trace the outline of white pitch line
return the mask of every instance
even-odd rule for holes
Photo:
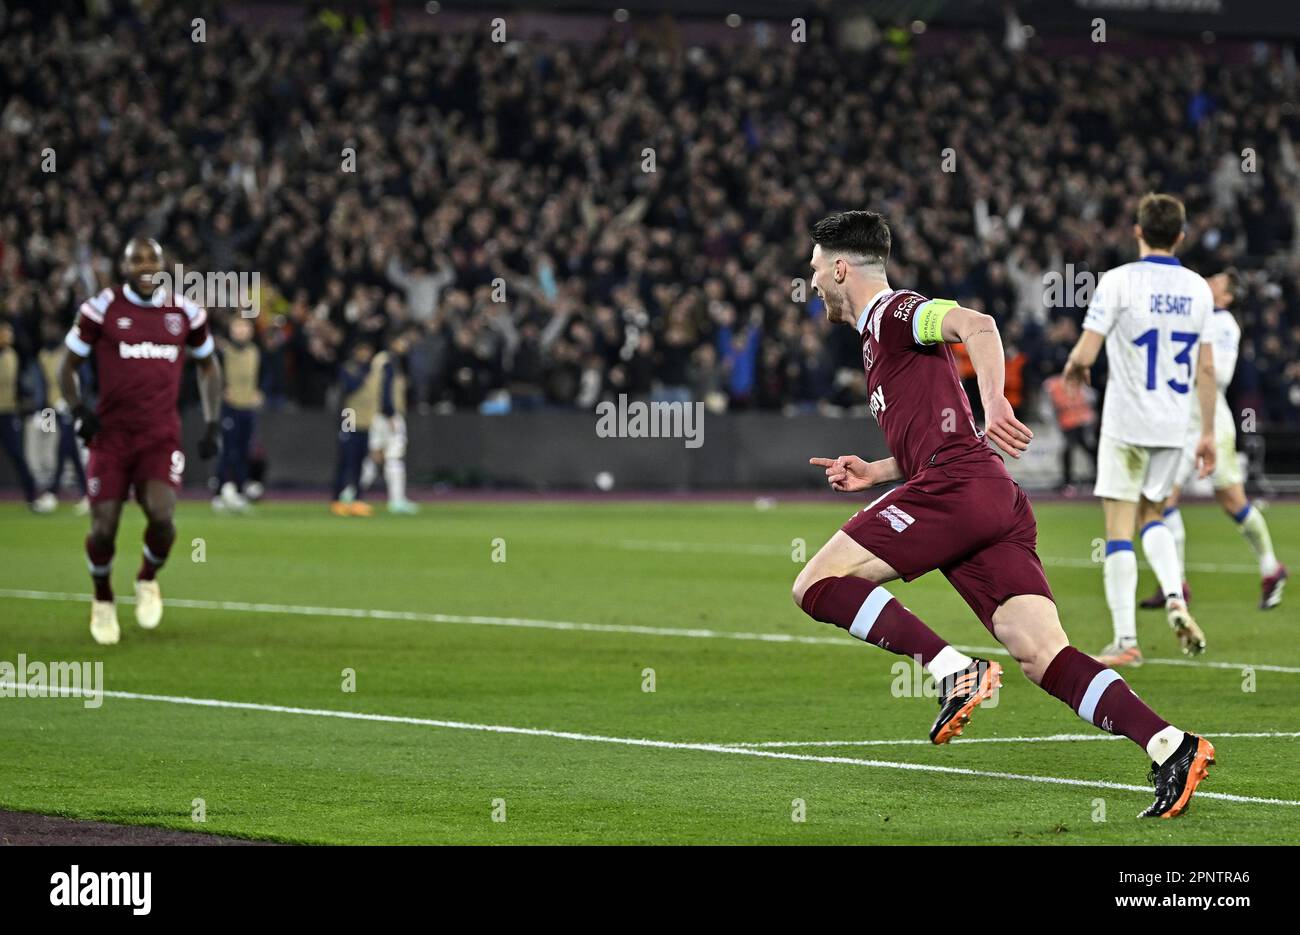
[[[423,612],[276,604],[259,602],[219,601],[167,597],[166,606],[190,609],[305,616],[505,627],[532,629],[747,641],[787,644],[857,646],[859,642],[847,636],[823,636],[719,630],[703,628],[658,627],[626,624],[604,624],[476,615],[459,615]],[[1266,664],[1155,658],[1145,658],[1145,664],[1224,669],[1239,671],[1246,669],[1287,674],[1300,674],[1300,667]],[[0,589],[0,598],[64,602],[86,602],[90,598],[87,594],[16,589]],[[986,655],[1010,656],[1004,648],[953,644],[958,651]],[[119,602],[130,604],[134,602],[132,597],[120,597]]]
[[[617,545],[626,550],[671,553],[734,554],[782,556],[789,558],[793,549],[782,545],[772,545],[649,540],[619,540]],[[1204,562],[1188,562],[1185,570],[1200,573],[1230,573],[1259,575],[1258,565]],[[1045,566],[1083,569],[1092,568],[1100,571],[1102,563],[1086,558],[1042,555],[1040,559]]]
[[[1151,793],[1147,786],[1060,777],[1034,775],[946,766],[869,759],[801,754],[723,744],[673,741],[610,736],[569,731],[388,715],[176,696],[105,690],[101,695],[113,698],[232,710],[241,710],[373,722],[390,723],[499,734],[516,735],[645,748],[694,751],[801,762],[848,765],[1088,788]],[[1199,797],[1237,803],[1300,807],[1300,801],[1208,792],[1197,792]],[[81,693],[61,688],[56,694],[66,697],[81,697]],[[17,688],[13,681],[0,681],[0,688]]]
[[[882,746],[933,746],[929,739],[907,738],[892,740],[846,740],[735,742],[726,744],[730,746],[765,749],[819,747]],[[1058,734],[1042,736],[989,737],[985,738],[958,738],[948,742],[951,744],[1000,743],[1029,743],[1089,741],[1115,741],[1129,739],[1121,735],[1099,734]],[[1300,732],[1227,732],[1203,731],[1204,735],[1213,740],[1224,738],[1300,738]]]

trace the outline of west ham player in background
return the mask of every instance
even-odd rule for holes
[[[1216,468],[1216,446],[1214,436],[1216,381],[1212,347],[1201,339],[1214,309],[1211,288],[1199,274],[1183,267],[1173,253],[1184,237],[1185,209],[1173,196],[1152,193],[1141,198],[1134,230],[1141,258],[1104,273],[1093,294],[1080,336],[1062,372],[1066,381],[1085,382],[1104,342],[1109,372],[1101,423],[1095,495],[1102,499],[1107,544],[1103,573],[1104,591],[1112,615],[1113,639],[1096,657],[1110,666],[1134,666],[1143,663],[1136,633],[1137,564],[1132,541],[1139,526],[1143,550],[1164,594],[1167,620],[1187,655],[1205,651],[1205,636],[1187,608],[1175,538],[1162,519],[1162,507],[1178,476],[1191,405],[1198,418],[1199,439],[1193,450],[1203,478]]]
[[[1212,348],[1217,386],[1217,395],[1214,425],[1217,454],[1212,480],[1215,498],[1226,514],[1234,520],[1258,560],[1261,580],[1260,610],[1268,610],[1280,604],[1288,575],[1286,567],[1277,560],[1266,520],[1261,512],[1247,498],[1236,448],[1236,425],[1225,394],[1235,371],[1242,330],[1230,310],[1238,288],[1238,274],[1234,268],[1208,278],[1216,308],[1207,325],[1204,341]],[[1178,505],[1182,488],[1189,482],[1196,468],[1196,448],[1199,442],[1200,414],[1194,410],[1189,425],[1177,481],[1163,511],[1164,522],[1174,536],[1185,600],[1190,598],[1185,566],[1185,529]],[[1157,585],[1156,593],[1139,605],[1145,609],[1165,608],[1164,591]]]
[[[202,411],[207,426],[198,451],[205,460],[216,455],[222,380],[203,308],[154,284],[163,268],[163,251],[156,241],[136,238],[127,245],[123,258],[124,286],[106,289],[80,306],[75,323],[65,340],[68,350],[60,372],[60,385],[90,451],[87,471],[92,527],[85,544],[94,590],[90,626],[93,639],[102,644],[117,644],[120,633],[110,578],[117,530],[123,504],[132,488],[147,517],[142,561],[135,584],[137,623],[146,630],[158,627],[164,610],[156,577],[175,540],[173,514],[185,464],[177,406],[186,348],[197,362]],[[82,404],[76,373],[82,362],[95,357],[100,395],[95,412]]]
[[[1069,645],[1036,550],[1036,522],[1028,500],[986,438],[1017,459],[1033,438],[1004,397],[1004,352],[995,320],[985,314],[889,286],[885,272],[892,239],[885,219],[872,212],[852,211],[830,216],[813,226],[812,286],[825,303],[828,321],[852,325],[860,332],[871,407],[894,457],[870,463],[852,455],[814,459],[836,491],[859,491],[886,482],[905,480],[851,518],[806,565],[793,586],[794,601],[812,618],[844,628],[855,637],[898,654],[918,658],[940,685],[940,711],[929,737],[941,745],[960,732],[975,708],[1000,685],[1000,665],[959,653],[882,586],[901,577],[905,582],[938,568],[998,640],[1006,646],[1029,679],[1076,711],[1085,721],[1133,740],[1150,755],[1157,797],[1140,817],[1174,817],[1182,813],[1215,756],[1210,742],[1170,725],[1144,704],[1117,673]],[[985,435],[978,434],[948,343],[963,343],[977,375],[986,419]]]

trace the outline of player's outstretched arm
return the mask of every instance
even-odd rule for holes
[[[216,455],[220,430],[220,407],[223,388],[223,382],[221,368],[216,354],[211,354],[196,361],[201,407],[205,423],[205,432],[199,444],[199,453],[202,458],[209,459]]]
[[[833,459],[816,457],[808,459],[810,464],[823,467],[829,484],[835,491],[846,492],[864,490],[876,485],[903,479],[894,457],[874,462],[867,462],[857,456],[847,455]]]
[[[1200,409],[1201,425],[1201,436],[1197,446],[1196,453],[1199,468],[1198,477],[1204,478],[1210,475],[1216,467],[1217,451],[1214,435],[1214,427],[1217,391],[1212,346],[1208,343],[1202,341],[1198,356],[1198,370],[1196,388]]]
[[[1004,393],[1005,355],[996,322],[990,315],[959,306],[946,310],[941,321],[941,336],[946,343],[962,343],[976,373],[986,420],[985,436],[1013,458],[1019,458],[1033,437],[1032,431],[1017,418]]]
[[[1069,356],[1063,371],[1063,376],[1067,383],[1075,385],[1085,383],[1091,385],[1090,368],[1095,362],[1106,338],[1098,332],[1084,329]]]
[[[96,433],[99,427],[97,415],[85,406],[80,395],[79,380],[77,374],[80,367],[88,359],[66,347],[60,366],[58,380],[63,397],[73,415],[77,434],[87,443]]]

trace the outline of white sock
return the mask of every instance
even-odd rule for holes
[[[385,460],[384,474],[390,503],[400,503],[406,500],[405,488],[406,480],[406,474],[404,460],[391,458]]]
[[[378,470],[372,459],[367,457],[363,460],[360,475],[360,485],[363,490],[368,490],[376,482],[378,475]]]
[[[1175,540],[1169,529],[1163,522],[1153,521],[1144,527],[1141,534],[1141,540],[1146,558],[1156,575],[1166,599],[1175,598],[1182,601],[1182,578]]]
[[[965,655],[950,646],[944,646],[925,667],[928,672],[939,683],[945,678],[970,666],[972,662],[971,657]]]
[[[1180,511],[1176,506],[1164,512],[1164,522],[1174,537],[1179,565],[1180,579],[1185,580],[1186,576],[1185,550],[1186,538],[1185,526]]]
[[[1252,505],[1248,504],[1241,519],[1237,520],[1241,532],[1257,556],[1259,564],[1261,578],[1266,578],[1276,573],[1278,569],[1278,563],[1273,551],[1271,536],[1266,521],[1258,509]]]
[[[1115,642],[1122,647],[1136,644],[1136,605],[1137,569],[1136,555],[1129,540],[1113,540],[1108,543],[1103,569],[1104,588],[1108,606],[1111,612]]]
[[[1182,730],[1170,725],[1155,734],[1146,745],[1146,750],[1151,759],[1158,765],[1162,765],[1178,748],[1182,744],[1185,734]]]

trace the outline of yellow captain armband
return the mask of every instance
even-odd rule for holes
[[[916,343],[924,345],[942,343],[942,322],[949,311],[959,306],[954,300],[935,299],[927,302],[918,309],[913,318],[913,332]]]

